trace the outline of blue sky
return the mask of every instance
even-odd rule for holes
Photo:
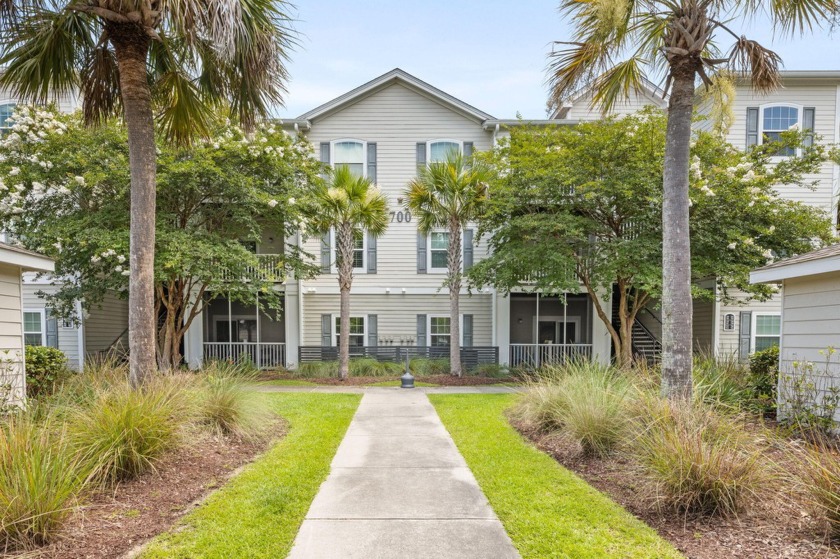
[[[285,108],[277,108],[277,116],[294,117],[379,75],[397,67],[499,118],[512,118],[518,113],[527,118],[544,118],[546,97],[545,76],[546,56],[553,40],[567,40],[570,36],[569,28],[557,11],[558,0],[424,0],[417,2],[393,0],[357,0],[353,2],[330,0],[297,0],[295,28],[301,33],[300,45],[293,54],[289,67],[291,79]],[[750,37],[771,45],[783,58],[786,70],[840,69],[840,34],[830,35],[824,31],[802,39],[775,38],[766,21],[760,18],[743,25],[734,23]]]

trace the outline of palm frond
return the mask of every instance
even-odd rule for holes
[[[591,102],[593,107],[599,106],[605,114],[612,110],[620,99],[628,100],[631,92],[641,92],[645,78],[643,68],[644,61],[635,56],[614,65],[598,77],[593,84],[593,94]]]
[[[729,56],[731,69],[736,73],[750,77],[752,87],[759,93],[765,93],[780,87],[780,69],[781,59],[778,54],[755,41],[741,36],[733,46]]]
[[[772,0],[771,4],[770,13],[779,29],[783,32],[792,35],[803,33],[824,25],[832,18],[837,16],[840,11],[840,3],[836,0]]]
[[[120,113],[122,109],[118,66],[113,51],[108,46],[107,41],[100,40],[99,44],[92,50],[80,73],[80,88],[84,121],[88,124],[97,125]]]

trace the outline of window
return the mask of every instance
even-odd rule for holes
[[[432,232],[430,235],[430,269],[446,270],[448,266],[448,258],[449,236],[449,232]]]
[[[723,329],[726,331],[734,331],[735,327],[735,313],[728,313],[724,315],[724,322]]]
[[[365,177],[365,143],[360,141],[352,140],[340,140],[332,143],[333,155],[332,159],[334,167],[345,166],[349,168],[353,175],[360,177]]]
[[[431,163],[445,161],[448,155],[452,152],[462,152],[462,143],[452,140],[439,140],[437,141],[432,141],[428,143],[428,154],[429,152],[428,162]]]
[[[15,108],[15,104],[11,103],[0,104],[0,133],[4,133],[10,130],[11,126],[11,122],[9,120],[13,113]]]
[[[23,317],[24,321],[24,341],[25,345],[30,345],[39,346],[44,345],[44,313],[41,311],[24,311]]]
[[[365,318],[361,316],[350,316],[350,322],[349,343],[350,347],[363,347],[365,344]],[[340,346],[340,316],[334,316],[334,341],[336,346]]]
[[[450,346],[450,317],[436,317],[430,317],[429,338],[429,345],[433,347]]]
[[[779,314],[755,314],[753,349],[754,353],[771,347],[780,345],[781,317]]]
[[[799,127],[800,121],[800,111],[798,107],[790,106],[770,106],[762,109],[762,119],[761,117],[762,130],[761,137],[763,142],[775,142],[780,141],[782,133]],[[788,157],[796,154],[796,150],[790,147],[786,147],[779,150],[775,155],[782,157]]]

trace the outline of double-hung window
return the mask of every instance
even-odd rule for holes
[[[781,325],[781,316],[778,314],[755,314],[754,337],[752,346],[755,353],[771,347],[780,345]]]
[[[41,346],[45,344],[45,316],[43,311],[37,310],[33,311],[24,311],[23,315],[24,325],[24,341],[25,345]]]
[[[348,319],[350,320],[349,337],[349,343],[350,347],[363,347],[365,344],[365,334],[366,330],[365,319],[363,316],[352,316]],[[336,315],[334,318],[334,342],[336,346],[340,346],[340,316]]]
[[[352,257],[354,273],[366,273],[367,269],[367,236],[364,231],[359,231],[354,235],[353,253]],[[336,249],[337,245],[337,241],[334,228],[330,233],[330,255],[331,261],[336,263],[332,273],[337,273],[337,254]]]
[[[353,175],[359,177],[365,177],[366,150],[366,146],[365,142],[354,140],[339,140],[332,143],[332,160],[334,168],[338,168],[343,166],[349,168]]]
[[[439,271],[443,272],[447,271],[448,266],[449,232],[443,231],[432,231],[429,238],[430,242],[429,260],[430,259],[429,267],[431,271]]]
[[[431,316],[429,319],[429,346],[436,347],[449,346],[451,341],[451,319],[447,316]]]
[[[794,130],[800,127],[800,110],[798,107],[777,105],[762,108],[762,142],[780,142],[782,133],[790,130]],[[792,147],[783,147],[774,155],[782,157],[788,157],[796,154],[796,150]]]

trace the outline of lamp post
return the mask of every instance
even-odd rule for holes
[[[401,378],[401,388],[414,388],[414,378],[410,370],[410,358],[408,350],[406,348],[406,366],[404,375]]]

